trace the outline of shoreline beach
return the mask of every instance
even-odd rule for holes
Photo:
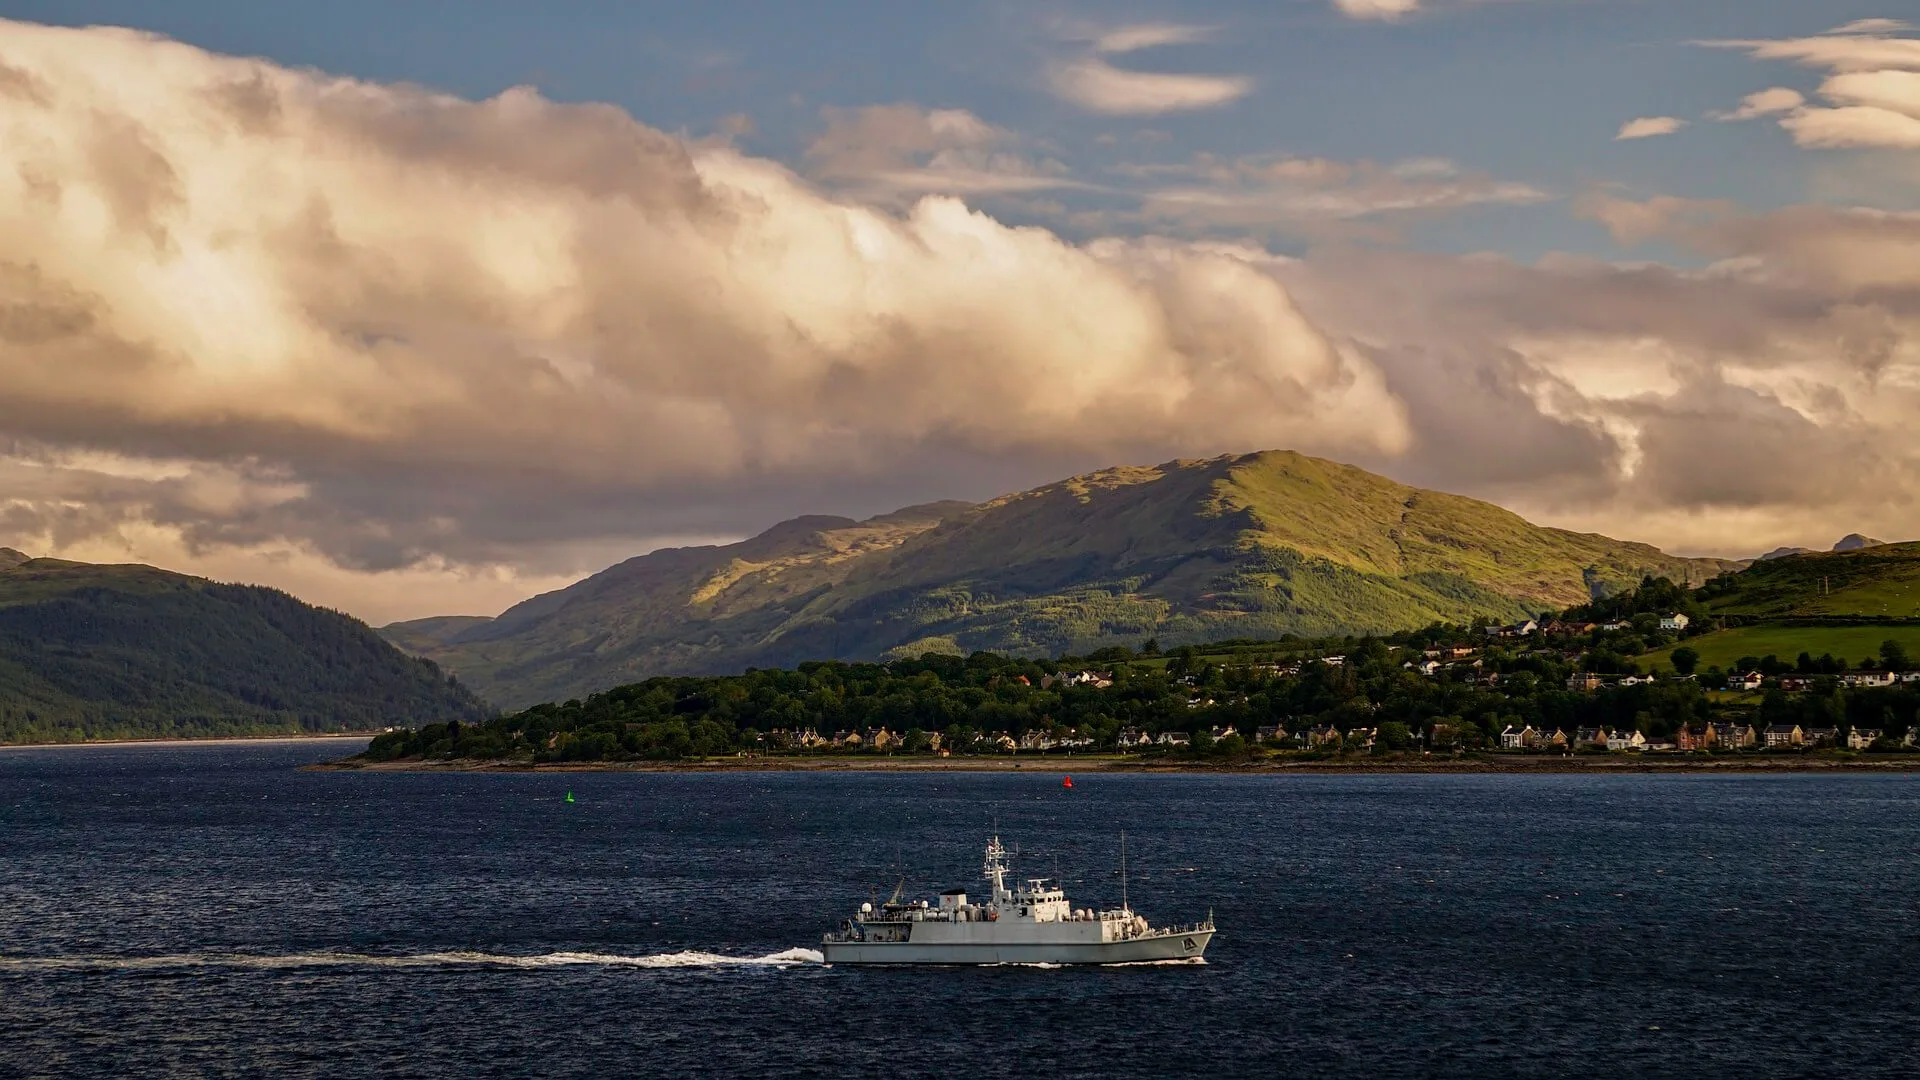
[[[569,773],[646,772],[837,772],[860,771],[948,773],[979,772],[1091,773],[1096,772],[1256,774],[1389,774],[1500,773],[1523,774],[1687,772],[1758,773],[1859,771],[1873,773],[1920,772],[1920,755],[1895,755],[1853,758],[1783,757],[1704,758],[1689,755],[1663,758],[1550,757],[1513,755],[1439,759],[1267,760],[1245,762],[1175,761],[1108,756],[1033,758],[1022,760],[991,757],[937,758],[909,757],[763,757],[680,761],[576,762],[540,763],[471,760],[362,762],[349,759],[301,767],[307,771]]]

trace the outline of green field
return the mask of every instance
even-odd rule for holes
[[[1841,626],[1833,627],[1762,625],[1722,631],[1693,638],[1683,643],[1699,652],[1701,670],[1714,666],[1729,669],[1742,657],[1762,657],[1771,654],[1791,663],[1803,650],[1817,657],[1828,652],[1855,665],[1867,657],[1877,657],[1882,641],[1897,640],[1913,655],[1920,656],[1920,626]],[[1673,647],[1646,654],[1641,660],[1652,664],[1654,671],[1671,671],[1670,657]]]

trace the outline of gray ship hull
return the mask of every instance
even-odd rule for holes
[[[1089,965],[1200,960],[1215,931],[1206,929],[1109,941],[1047,943],[1039,941],[914,942],[824,941],[820,947],[827,964],[962,965],[1030,964]]]

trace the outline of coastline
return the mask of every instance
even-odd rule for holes
[[[0,751],[11,750],[148,747],[152,748],[248,745],[262,743],[336,742],[346,740],[372,740],[378,732],[308,735],[225,736],[200,739],[170,739],[166,738],[24,743],[0,743]]]
[[[542,763],[474,760],[359,762],[352,759],[301,766],[301,771],[420,773],[545,773],[780,772],[787,773],[858,772],[978,773],[1009,772],[1068,775],[1079,772],[1340,775],[1377,774],[1613,774],[1665,772],[1762,774],[1796,772],[1920,773],[1920,755],[1848,758],[1798,757],[1715,759],[1686,756],[1664,759],[1556,757],[1515,755],[1448,759],[1353,760],[1221,762],[1161,760],[1108,756],[1013,759],[1006,758],[804,757],[709,759],[697,761],[580,762]]]

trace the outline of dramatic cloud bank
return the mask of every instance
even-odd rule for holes
[[[730,533],[860,484],[930,495],[993,462],[1096,461],[1290,444],[1346,455],[1404,449],[1406,418],[1371,363],[1311,327],[1262,267],[1230,254],[1147,240],[1076,246],[1044,230],[1008,228],[949,198],[926,198],[897,215],[829,198],[774,163],[664,135],[607,106],[560,106],[520,89],[480,103],[227,58],[133,32],[0,25],[0,118],[11,165],[0,177],[0,421],[14,475],[3,520],[14,546],[77,550],[158,531],[193,553],[250,548],[388,574],[441,565],[484,574],[595,540]],[[904,129],[909,145],[983,147],[996,135],[968,113],[844,116],[822,155],[857,163],[874,130]]]
[[[656,544],[737,536],[799,511],[883,509],[938,497],[990,495],[1098,465],[1284,446],[1369,465],[1413,482],[1500,499],[1544,519],[1689,549],[1741,554],[1858,531],[1891,538],[1919,537],[1920,216],[1814,206],[1755,215],[1718,202],[1591,193],[1574,205],[1627,244],[1655,240],[1695,251],[1704,270],[1554,257],[1536,263],[1336,246],[1292,260],[1254,246],[1139,236],[1075,243],[1042,228],[1006,226],[946,193],[1024,192],[1073,182],[1036,147],[966,111],[894,106],[833,111],[800,166],[830,189],[727,145],[662,134],[612,107],[556,104],[522,89],[479,102],[219,56],[134,32],[0,25],[0,545],[91,559],[132,558],[279,585],[372,618],[491,609]],[[1279,157],[1195,160],[1154,173],[1143,213],[1161,229],[1303,216],[1342,220],[1548,197],[1432,158],[1385,164]],[[1097,58],[1199,39],[1200,31],[1152,23],[1084,38]],[[1856,100],[1894,101],[1904,83],[1845,85]],[[1775,94],[1741,106],[1790,117],[1802,108]],[[1879,62],[1833,75],[1909,71]],[[1818,38],[1855,48],[1860,32]]]

